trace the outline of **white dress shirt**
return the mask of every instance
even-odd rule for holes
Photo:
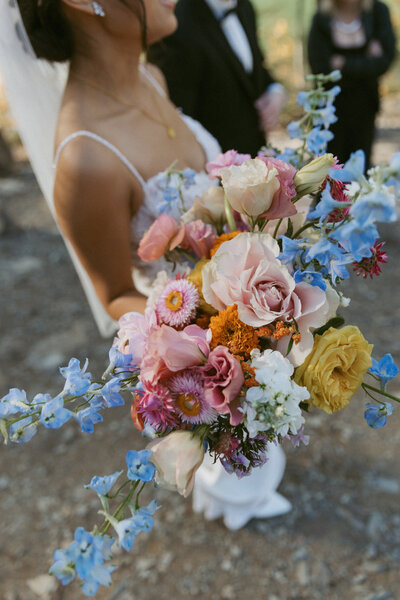
[[[221,21],[221,28],[232,49],[242,64],[247,73],[253,72],[253,56],[247,36],[237,15],[233,13]],[[237,6],[237,0],[205,0],[217,18],[220,19],[226,11]]]

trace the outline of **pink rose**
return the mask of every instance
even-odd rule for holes
[[[228,350],[225,346],[217,346],[209,355],[207,364],[201,370],[203,377],[204,375],[205,398],[214,409],[221,414],[230,414],[230,424],[234,426],[239,424],[243,418],[242,412],[238,410],[240,406],[240,400],[238,395],[244,382],[243,372],[240,364]]]
[[[150,262],[160,259],[168,249],[172,250],[182,242],[185,232],[185,228],[182,222],[179,227],[173,218],[165,214],[161,214],[154,222],[144,235],[140,242],[138,250],[138,254],[141,259],[146,262]]]
[[[213,246],[216,235],[216,230],[212,225],[203,223],[201,220],[196,220],[187,224],[185,230],[184,247],[188,247],[195,253],[198,258],[209,258],[211,249]]]
[[[201,328],[196,325],[190,325],[179,331],[167,325],[164,324],[156,330],[151,335],[146,346],[141,366],[141,377],[143,380],[154,381],[171,374],[189,367],[200,365],[206,361],[210,351],[209,345],[210,337],[210,332]]]
[[[319,288],[303,282],[297,284],[286,267],[277,258],[280,252],[277,242],[268,234],[241,233],[233,239],[222,244],[216,253],[202,271],[204,299],[218,310],[222,310],[235,303],[238,308],[238,315],[241,321],[254,327],[266,325],[279,319],[285,321],[296,319],[302,338],[300,344],[294,344],[293,349],[288,358],[297,366],[302,357],[312,349],[312,341],[309,329],[318,327],[326,322],[325,315],[330,311],[326,293]],[[288,340],[282,342],[287,344]]]
[[[234,150],[230,150],[226,152],[218,154],[214,160],[214,161],[206,163],[206,169],[209,174],[211,178],[219,178],[221,169],[227,167],[234,165],[239,165],[246,161],[251,159],[251,154],[240,154]]]
[[[277,219],[285,217],[289,217],[296,214],[297,211],[295,206],[291,201],[296,195],[296,188],[294,182],[294,177],[297,171],[292,165],[273,157],[258,156],[258,158],[264,162],[269,169],[274,168],[278,171],[277,178],[279,181],[280,185],[279,189],[275,192],[272,203],[267,211],[261,216],[268,219]]]
[[[152,329],[157,326],[157,318],[154,310],[147,308],[144,315],[134,312],[130,312],[123,315],[119,320],[119,324],[120,328],[113,344],[118,350],[124,354],[132,354],[132,363],[138,366],[141,364],[146,343]]]

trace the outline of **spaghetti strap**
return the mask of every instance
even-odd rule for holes
[[[145,65],[141,63],[140,65],[139,63],[139,69],[152,85],[161,96],[166,97],[167,97],[167,95],[165,91],[158,81],[147,69]]]
[[[92,132],[84,130],[80,130],[69,135],[61,142],[57,149],[53,165],[53,167],[56,171],[61,153],[69,142],[79,137],[86,137],[94,140],[106,147],[118,157],[121,161],[135,177],[144,188],[145,184],[145,181],[138,171],[126,157],[112,144],[103,138]]]

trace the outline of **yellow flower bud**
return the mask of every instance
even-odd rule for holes
[[[295,174],[294,181],[297,193],[299,197],[316,192],[322,185],[327,175],[329,170],[333,165],[335,161],[334,155],[329,153],[316,158],[306,165]]]

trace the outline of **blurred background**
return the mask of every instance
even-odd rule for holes
[[[345,411],[332,417],[314,411],[307,420],[307,433],[312,437],[309,446],[294,450],[287,445],[287,470],[279,491],[293,503],[293,511],[284,517],[253,521],[237,533],[228,532],[221,521],[208,522],[193,513],[190,500],[159,490],[161,507],[152,534],[138,536],[132,553],[117,555],[113,589],[100,592],[98,598],[112,600],[157,600],[197,598],[211,600],[360,600],[400,599],[400,461],[400,406],[384,430],[370,431],[363,419],[365,399],[359,394]],[[1,87],[0,122],[6,145],[0,141],[0,304],[1,335],[0,354],[0,396],[13,386],[25,389],[30,397],[40,391],[55,394],[63,385],[57,369],[72,356],[90,361],[88,370],[100,376],[105,367],[110,341],[100,338],[70,260],[40,192],[16,132]],[[119,469],[129,448],[143,448],[144,441],[131,425],[128,406],[110,410],[92,436],[83,434],[71,423],[58,432],[43,431],[26,446],[0,447],[0,600],[76,600],[82,597],[77,585],[64,589],[47,575],[54,548],[68,544],[75,528],[82,524],[87,530],[96,521],[97,499],[82,487],[96,474],[109,474]],[[295,94],[304,87],[304,76],[308,72],[305,42],[315,5],[314,0],[254,0],[259,16],[259,35],[273,72],[289,91],[289,101],[279,129],[271,137],[271,142],[282,147],[286,141],[285,125],[298,114]],[[390,259],[379,278],[369,281],[352,276],[342,289],[353,300],[344,314],[347,323],[357,324],[374,347],[375,358],[389,352],[400,362],[400,270],[399,224],[379,228]],[[374,162],[387,161],[400,147],[400,63],[398,59],[380,85],[383,99],[374,154]],[[400,37],[400,1],[388,0],[394,25]],[[393,383],[392,392],[400,395],[400,383]]]

